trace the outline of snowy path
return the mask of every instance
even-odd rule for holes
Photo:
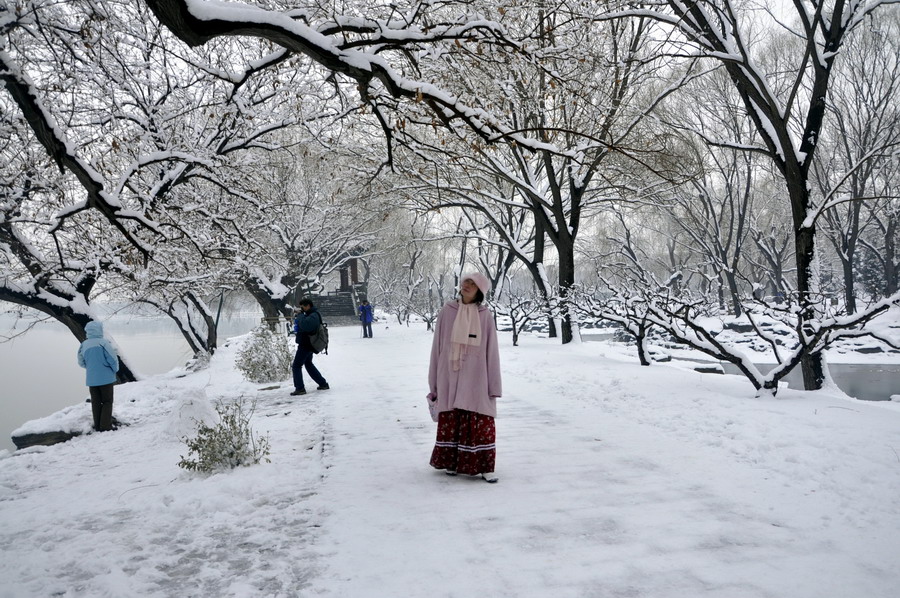
[[[443,597],[544,597],[889,598],[900,585],[896,556],[900,551],[900,409],[784,390],[777,400],[754,400],[748,383],[738,378],[700,375],[665,367],[641,368],[593,344],[560,348],[551,341],[528,339],[517,349],[501,336],[505,387],[498,420],[498,485],[436,472],[427,465],[435,432],[423,400],[430,336],[422,330],[390,328],[365,341],[355,329],[333,329],[331,354],[315,359],[333,389],[288,398],[289,386],[266,390],[242,381],[230,368],[229,347],[221,351],[209,372],[183,378],[158,378],[123,388],[116,408],[134,424],[119,433],[87,436],[50,449],[31,449],[0,461],[0,597],[60,596],[249,597],[261,596],[346,598]],[[174,466],[186,449],[177,439],[173,405],[201,387],[210,398],[257,397],[256,427],[270,435],[273,462],[203,479]]]
[[[421,380],[408,378],[409,365],[388,363],[380,349],[387,343],[387,355],[399,353],[390,343],[409,339],[383,339],[378,349],[359,344],[348,347],[357,371],[371,382],[352,381],[348,390],[358,400],[334,400],[329,406],[337,437],[321,499],[334,507],[323,536],[330,573],[314,586],[317,594],[339,596],[386,596],[410,595],[465,596],[684,596],[711,595],[727,597],[879,595],[896,572],[867,563],[867,557],[840,548],[848,539],[828,534],[828,515],[821,519],[804,517],[805,474],[793,483],[794,467],[778,472],[734,454],[759,442],[758,450],[792,452],[791,438],[772,438],[760,424],[729,431],[741,417],[726,418],[725,429],[714,411],[708,423],[697,411],[667,419],[665,388],[686,374],[669,371],[659,372],[659,396],[630,392],[627,375],[645,375],[639,369],[565,353],[553,354],[538,346],[504,351],[505,391],[498,427],[500,485],[491,486],[477,480],[449,478],[426,467],[434,432],[424,415]],[[762,406],[746,396],[745,382],[734,380],[735,392],[745,395],[730,408],[782,417],[777,402]],[[561,382],[559,376],[543,377],[534,352],[566,362],[545,366],[578,373],[576,379]],[[698,387],[698,411],[716,397]],[[898,548],[896,537],[881,536],[885,548]],[[896,510],[882,513],[897,524]],[[845,492],[851,501],[858,490]]]

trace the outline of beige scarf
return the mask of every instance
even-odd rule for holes
[[[481,334],[481,327],[480,318],[478,313],[479,305],[475,303],[465,304],[460,301],[458,312],[451,331],[451,342],[450,361],[453,371],[458,371],[466,354],[468,346],[480,346]]]

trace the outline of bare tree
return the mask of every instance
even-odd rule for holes
[[[867,250],[864,256],[870,264],[875,264],[868,270],[877,270],[867,276],[868,287],[874,299],[878,300],[884,297],[889,297],[900,291],[900,252],[897,247],[900,242],[900,207],[896,201],[883,201],[876,203],[875,209],[870,212],[873,223],[865,236],[860,238],[860,244]]]
[[[507,135],[485,145],[459,126],[427,137],[406,125],[402,137],[418,160],[427,160],[427,167],[408,166],[408,172],[432,193],[418,193],[418,199],[436,209],[454,207],[479,213],[498,243],[505,244],[510,254],[526,266],[547,300],[575,284],[577,240],[584,221],[592,217],[629,182],[636,165],[646,169],[651,157],[666,149],[667,137],[653,134],[643,123],[652,109],[684,79],[660,76],[662,65],[653,60],[646,23],[600,26],[582,8],[562,1],[504,8],[505,22],[511,31],[530,32],[533,49],[530,61],[508,60],[494,48],[476,48],[478,60],[452,55],[439,67],[427,72],[434,78],[447,77],[479,99],[484,110],[505,114],[514,129],[530,133],[540,142],[539,148]],[[561,336],[563,344],[573,339],[572,319],[561,311]],[[549,253],[555,257],[557,277],[551,280],[544,262]]]
[[[857,252],[867,228],[871,226],[888,201],[900,197],[893,184],[897,177],[896,170],[900,153],[900,27],[900,11],[887,9],[879,15],[877,26],[863,28],[845,44],[842,60],[835,69],[829,115],[834,124],[819,141],[820,160],[814,164],[813,175],[819,193],[832,206],[824,212],[823,229],[841,263],[843,276],[844,302],[849,314],[857,312],[856,280]]]
[[[404,212],[391,214],[386,222],[390,227],[387,233],[380,238],[376,254],[371,258],[372,284],[369,288],[370,300],[383,310],[396,316],[398,323],[408,325],[412,316],[416,315],[422,319],[430,330],[444,302],[449,300],[448,293],[454,268],[452,253],[447,250],[452,242],[455,246],[455,238],[439,234],[433,225],[434,215]]]
[[[848,36],[871,13],[886,2],[879,0],[856,2],[828,2],[796,0],[794,22],[782,23],[778,15],[770,14],[769,26],[782,26],[798,43],[784,46],[768,71],[755,39],[758,21],[747,18],[740,5],[730,0],[662,0],[612,7],[602,18],[652,20],[661,26],[680,35],[682,42],[678,53],[700,56],[719,63],[728,73],[741,99],[743,108],[754,124],[763,145],[751,147],[730,145],[766,155],[782,177],[791,211],[795,251],[797,283],[796,298],[799,316],[798,329],[809,340],[816,335],[815,319],[821,314],[814,269],[817,218],[820,212],[811,195],[811,170],[825,123],[828,95],[836,61]],[[811,350],[801,358],[805,389],[819,389],[825,377],[821,353],[814,343],[803,342]]]
[[[52,314],[82,340],[84,323],[94,316],[89,304],[96,294],[115,292],[118,299],[151,301],[173,317],[173,305],[192,306],[197,327],[179,324],[189,344],[209,350],[216,345],[202,297],[211,290],[201,284],[235,246],[222,240],[242,236],[230,206],[218,202],[222,197],[256,206],[261,204],[241,191],[240,170],[233,167],[243,152],[269,149],[265,137],[300,120],[284,102],[273,102],[271,90],[283,82],[231,70],[221,63],[200,73],[190,72],[184,60],[167,48],[167,35],[142,7],[129,2],[63,3],[38,1],[9,7],[2,29],[6,44],[0,56],[3,63],[0,123],[6,133],[2,146],[4,189],[4,249],[2,298]],[[165,285],[165,297],[153,291]]]
[[[245,213],[240,214],[242,235],[235,239],[235,251],[230,257],[235,269],[235,275],[260,306],[265,317],[273,321],[283,317],[290,317],[296,292],[307,293],[321,285],[322,279],[355,257],[364,257],[370,253],[381,228],[380,211],[372,198],[365,197],[366,182],[355,179],[346,164],[347,157],[334,147],[325,150],[304,146],[294,151],[280,152],[277,157],[267,154],[259,164],[253,194],[264,198],[261,207],[249,206]]]
[[[692,253],[695,260],[704,263],[704,275],[724,310],[727,303],[732,314],[739,317],[743,310],[743,295],[748,294],[753,283],[745,278],[745,246],[752,243],[751,231],[754,220],[754,204],[759,181],[765,179],[765,172],[757,165],[758,157],[742,150],[717,147],[708,142],[713,139],[731,139],[743,145],[750,145],[756,141],[755,132],[749,119],[731,111],[722,111],[721,106],[735,103],[738,99],[725,72],[720,70],[698,80],[694,80],[681,89],[678,97],[658,112],[660,119],[682,136],[679,155],[686,181],[673,185],[670,197],[663,196],[659,209],[670,217],[665,219],[665,228],[655,230],[662,236],[671,239],[668,250],[670,264],[674,264],[676,251]],[[669,230],[673,228],[678,232],[674,236]],[[653,197],[644,197],[645,202]]]
[[[530,324],[546,317],[547,303],[542,294],[532,285],[526,289],[518,289],[508,285],[501,297],[494,298],[490,303],[496,319],[508,319],[511,329],[513,346],[518,346],[519,337],[522,332],[527,330]]]

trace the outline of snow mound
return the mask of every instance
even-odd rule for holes
[[[171,436],[177,439],[193,436],[201,423],[211,425],[217,423],[219,418],[212,403],[208,398],[203,388],[192,388],[186,390],[183,397],[169,413],[166,428]]]

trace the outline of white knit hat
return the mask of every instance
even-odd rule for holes
[[[478,272],[472,272],[461,277],[461,281],[472,280],[486,298],[492,286],[488,278]]]

